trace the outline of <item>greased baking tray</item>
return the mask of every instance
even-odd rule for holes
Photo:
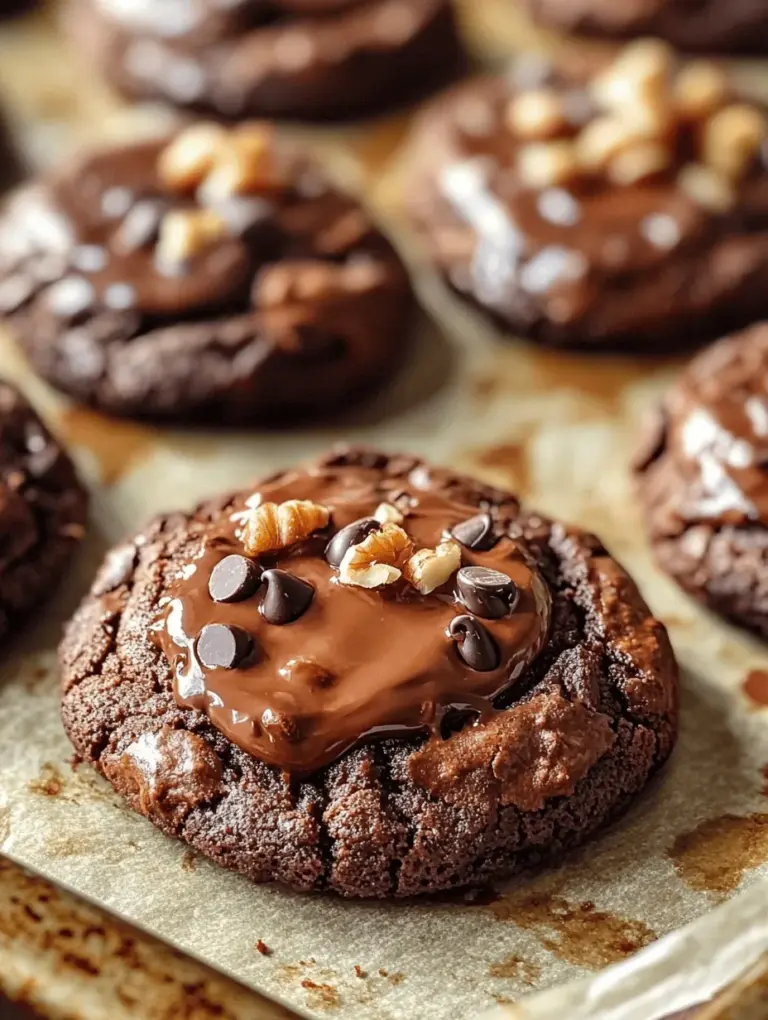
[[[768,871],[768,737],[765,708],[748,699],[742,683],[749,671],[768,668],[764,646],[705,615],[654,569],[625,471],[639,419],[678,371],[681,362],[579,357],[499,342],[488,328],[425,273],[417,277],[427,309],[412,357],[395,385],[369,406],[316,430],[219,435],[156,429],[108,420],[65,401],[34,379],[6,336],[0,337],[0,363],[5,374],[15,377],[72,449],[95,494],[90,538],[63,591],[0,668],[0,844],[6,854],[308,1016],[361,1020],[475,1018],[489,1009],[516,1016],[655,1017],[703,998],[753,964],[768,947],[765,875]],[[347,903],[254,886],[209,864],[123,808],[108,786],[87,768],[73,769],[58,717],[55,647],[61,625],[81,595],[104,549],[155,511],[183,504],[319,452],[337,439],[353,439],[421,453],[514,489],[540,509],[592,527],[636,576],[654,609],[668,624],[683,667],[683,725],[679,748],[667,773],[623,820],[556,870],[519,880],[470,905],[458,899],[394,905]],[[133,131],[162,119],[156,110],[123,113],[55,37],[51,15],[0,29],[0,76],[30,162],[42,166],[82,140]],[[400,218],[396,153],[408,119],[402,114],[364,127],[304,132],[393,228],[407,255],[418,261]],[[519,45],[559,45],[522,24],[504,0],[469,0],[462,6],[470,39],[483,60],[499,60]],[[654,940],[700,918],[705,919],[662,951]],[[745,64],[742,73],[760,85],[761,67]],[[616,963],[620,973],[589,977]],[[571,981],[565,990],[527,995]],[[706,919],[718,903],[724,915]]]

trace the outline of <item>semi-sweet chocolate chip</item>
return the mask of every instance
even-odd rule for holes
[[[506,573],[481,566],[468,566],[460,569],[457,575],[457,588],[459,600],[472,614],[488,619],[500,619],[513,611],[519,598],[519,591],[513,580]]]
[[[495,546],[499,537],[494,533],[492,516],[488,513],[480,513],[455,526],[451,533],[453,538],[465,547],[475,551],[487,551]]]
[[[224,603],[239,602],[251,596],[258,588],[261,582],[260,572],[254,561],[244,556],[236,554],[231,554],[222,559],[213,569],[210,575],[208,586],[211,597],[215,602]]]
[[[381,524],[375,517],[366,517],[352,523],[341,529],[328,544],[325,551],[325,558],[331,566],[338,569],[348,549],[362,542],[373,532],[381,528]]]
[[[253,641],[250,635],[241,628],[223,624],[208,624],[202,628],[197,641],[197,655],[204,667],[208,669],[235,669],[249,657],[253,647]]]
[[[260,610],[267,622],[276,625],[284,625],[295,621],[305,613],[313,599],[315,591],[312,585],[286,571],[279,569],[269,569],[261,577],[267,586]]]
[[[462,615],[453,619],[449,627],[449,634],[456,643],[459,656],[470,668],[478,672],[488,672],[497,669],[500,663],[500,654],[497,644],[487,630],[474,617],[467,615]]]

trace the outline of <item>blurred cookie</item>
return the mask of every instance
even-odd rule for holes
[[[764,110],[738,97],[722,71],[708,62],[679,63],[664,43],[647,41],[629,45],[612,64],[581,80],[541,62],[523,60],[505,76],[484,78],[459,87],[430,105],[416,129],[408,203],[428,257],[451,284],[511,331],[545,344],[663,351],[711,339],[768,313],[768,174],[765,161],[766,116]]]
[[[680,585],[719,614],[768,638],[768,325],[762,324],[719,342],[692,361],[668,395],[646,438],[635,465],[639,494],[644,507],[654,553],[660,564]]]
[[[70,0],[67,15],[70,36],[118,90],[135,99],[157,99],[234,119],[257,116],[311,119],[348,118],[384,109],[449,79],[463,62],[450,0],[246,0],[220,4],[209,0],[121,3],[111,0]]]
[[[411,896],[495,879],[565,853],[627,807],[672,751],[677,724],[677,670],[665,629],[650,613],[632,581],[595,537],[524,511],[513,496],[412,458],[345,448],[304,469],[288,470],[246,491],[160,518],[110,555],[67,632],[61,649],[64,725],[79,755],[94,764],[139,813],[210,858],[257,881],[278,880],[301,890],[333,890],[345,896]]]
[[[341,407],[387,381],[395,371],[406,339],[411,303],[409,284],[398,257],[358,203],[334,189],[318,166],[274,137],[265,125],[246,125],[232,131],[207,124],[190,126],[173,139],[138,143],[85,156],[11,198],[0,217],[0,304],[36,370],[54,385],[81,400],[114,414],[183,421],[243,422],[317,414]]]
[[[613,0],[521,0],[536,19],[546,26],[568,32],[581,32],[610,37],[656,36],[665,39],[679,49],[729,53],[748,53],[764,55],[768,46],[768,4],[763,0],[696,0],[695,4],[687,0],[628,0],[618,3]]]
[[[24,620],[37,611],[56,586],[85,532],[87,496],[68,457],[21,394],[7,382],[0,380],[0,644],[5,645]]]

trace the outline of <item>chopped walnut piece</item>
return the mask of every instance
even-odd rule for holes
[[[667,146],[654,142],[647,142],[630,147],[615,155],[608,165],[607,170],[608,179],[617,184],[627,186],[649,179],[669,169],[672,162],[672,154]]]
[[[705,60],[695,60],[682,67],[675,80],[673,87],[673,99],[677,113],[687,119],[696,120],[710,116],[725,101],[728,91],[728,81],[725,72],[715,64]]]
[[[304,540],[327,525],[330,517],[329,509],[310,501],[290,500],[280,504],[269,502],[264,503],[243,513],[239,537],[247,553],[254,556],[285,548]]]
[[[456,542],[449,540],[440,544],[434,549],[422,549],[411,556],[406,565],[403,572],[407,580],[422,594],[429,594],[447,582],[450,578],[461,566],[461,548]]]
[[[734,104],[725,107],[713,115],[704,126],[701,149],[703,162],[732,180],[738,180],[752,163],[765,140],[768,129],[765,115],[755,107],[747,104]]]
[[[174,191],[193,192],[213,167],[220,148],[226,139],[227,133],[223,127],[214,123],[203,122],[191,126],[181,131],[161,152],[158,161],[158,173],[163,185]]]
[[[339,581],[343,584],[367,588],[374,588],[391,584],[402,576],[401,567],[408,558],[412,550],[412,543],[406,532],[398,524],[386,523],[381,529],[372,533],[362,542],[349,548],[342,559],[339,570]]]
[[[668,93],[674,61],[674,52],[669,45],[658,39],[641,39],[626,46],[604,72],[596,77],[591,84],[590,91],[593,97],[601,106],[611,109],[633,106],[640,102],[662,103]]]
[[[273,187],[278,181],[273,160],[270,133],[266,127],[253,125],[229,133],[218,147],[212,167],[200,185],[198,195],[204,203],[214,205],[237,196],[246,195]]]
[[[677,182],[679,187],[695,202],[702,207],[715,212],[726,212],[732,207],[736,199],[736,195],[732,184],[715,170],[701,164],[692,163],[684,167],[678,176]]]
[[[397,507],[388,502],[383,502],[378,506],[373,515],[376,520],[383,524],[387,523],[402,524],[404,517]]]
[[[159,265],[173,267],[184,263],[198,255],[212,244],[226,236],[227,231],[225,222],[215,212],[208,210],[182,209],[168,211],[161,221],[159,238],[155,253],[156,260]]]
[[[534,189],[542,189],[570,184],[579,174],[579,166],[574,146],[570,141],[562,140],[543,143],[531,143],[522,147],[518,156],[518,173],[524,186]]]
[[[555,89],[535,89],[523,92],[512,99],[509,105],[506,116],[507,123],[517,137],[530,141],[544,141],[557,135],[566,124],[563,98]]]

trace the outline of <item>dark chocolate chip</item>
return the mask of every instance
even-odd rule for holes
[[[510,614],[514,610],[519,598],[519,589],[512,579],[502,572],[481,566],[461,567],[457,575],[457,587],[460,600],[472,614],[488,619],[499,619]]]
[[[457,644],[458,653],[462,660],[472,669],[479,672],[488,672],[497,669],[500,663],[500,652],[494,639],[482,624],[472,616],[462,615],[453,619],[449,627],[449,634]]]
[[[267,587],[260,609],[261,613],[269,624],[282,625],[293,622],[305,613],[313,599],[315,590],[312,585],[283,570],[271,568],[263,573],[262,578]]]
[[[454,527],[451,534],[458,542],[467,548],[478,551],[487,551],[494,547],[499,540],[493,529],[493,519],[489,513],[481,513],[462,522]]]
[[[233,669],[242,664],[252,651],[253,643],[251,636],[241,628],[224,624],[210,624],[203,627],[197,639],[197,655],[204,667],[211,669],[221,668]]]
[[[261,580],[259,569],[251,559],[238,554],[232,554],[225,557],[215,565],[209,577],[208,588],[211,598],[215,601],[221,603],[230,603],[242,601],[252,595],[259,587]]]
[[[158,240],[162,220],[168,208],[168,203],[160,199],[145,199],[137,202],[127,213],[115,235],[115,247],[124,253],[129,254],[152,245]]]
[[[332,567],[338,568],[349,548],[362,542],[372,533],[381,528],[381,523],[372,517],[366,517],[352,523],[341,529],[328,544],[325,551],[325,558]]]

